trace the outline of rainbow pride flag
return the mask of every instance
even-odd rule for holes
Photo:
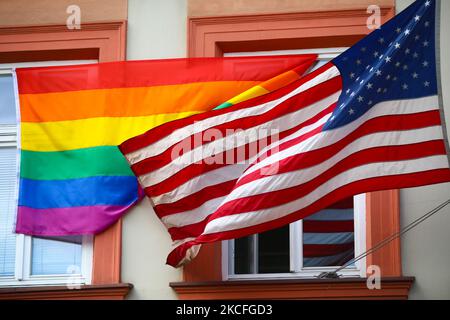
[[[120,143],[163,123],[209,110],[216,106],[225,107],[267,93],[297,79],[317,60],[315,55],[291,56],[181,59],[118,62],[71,66],[16,69],[20,104],[20,125],[21,147],[19,198],[16,232],[35,235],[97,234],[115,222],[143,196],[137,181],[125,159],[117,148]]]

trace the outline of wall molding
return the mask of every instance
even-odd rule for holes
[[[191,21],[198,25],[212,24],[213,25],[222,25],[225,23],[233,23],[258,22],[265,22],[270,21],[274,22],[283,21],[308,20],[324,19],[340,17],[363,17],[367,18],[368,16],[365,8],[358,8],[358,9],[323,11],[292,12],[288,13],[277,13],[267,14],[269,13],[241,15],[225,16],[192,17],[188,20]],[[388,6],[389,7],[381,7],[381,15],[386,16],[391,11],[392,7]]]
[[[0,53],[13,55],[20,59],[21,54],[28,53],[27,58],[30,57],[29,52],[34,53],[31,57],[35,57],[36,61],[40,61],[40,52],[46,51],[46,57],[52,57],[53,53],[55,59],[59,60],[69,53],[66,51],[75,50],[98,50],[98,59],[102,62],[116,61],[125,59],[126,47],[126,21],[110,21],[108,22],[90,23],[82,24],[80,30],[70,30],[64,25],[15,26],[5,27],[0,27]]]
[[[239,16],[194,17],[188,18],[188,53],[189,57],[212,56],[217,56],[233,50],[233,43],[239,42],[240,47],[244,49],[249,48],[249,51],[264,50],[264,42],[268,42],[272,48],[276,43],[276,49],[299,49],[303,46],[297,39],[302,39],[304,48],[311,47],[309,43],[305,43],[306,39],[325,35],[336,37],[343,36],[347,37],[352,36],[357,40],[367,33],[366,21],[369,16],[365,9],[358,8],[351,10],[325,11],[288,13],[243,15]],[[394,15],[394,6],[381,7],[381,19],[383,23]],[[211,49],[211,43],[215,44]]]
[[[266,0],[241,0],[237,1],[221,0],[188,0],[188,16],[193,17],[224,16],[249,15],[252,14],[271,14],[295,12],[337,11],[335,10],[358,9],[364,10],[369,6],[375,4],[380,7],[393,6],[395,0],[342,0],[338,1],[332,0],[308,1],[300,0],[284,0],[280,1]]]
[[[169,284],[177,293],[181,300],[207,300],[211,299],[218,300],[240,300],[244,299],[248,300],[273,299],[315,299],[319,300],[334,299],[368,299],[366,300],[379,299],[407,300],[409,295],[409,291],[415,279],[411,277],[399,277],[395,278],[383,278],[381,281],[381,289],[377,290],[368,290],[366,283],[366,279],[362,278],[335,279],[287,280],[265,280],[243,281],[223,281],[201,282],[177,282]]]
[[[81,24],[81,29],[76,29],[72,30],[68,29],[66,25],[62,24],[36,25],[28,25],[0,26],[0,35],[11,34],[23,34],[46,33],[62,32],[75,33],[79,33],[87,31],[103,31],[120,30],[126,22],[124,21],[112,21],[108,22],[85,23]]]
[[[70,289],[66,286],[30,287],[0,288],[0,300],[79,300],[124,300],[133,286],[132,284],[124,283],[117,283],[119,284],[103,285],[84,285],[76,289]]]

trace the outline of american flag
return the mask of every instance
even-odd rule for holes
[[[173,266],[180,266],[194,258],[203,243],[236,238],[277,228],[301,219],[312,225],[308,217],[342,200],[357,194],[378,190],[413,187],[450,181],[449,163],[442,121],[436,67],[436,1],[417,1],[404,11],[331,62],[297,81],[274,92],[225,109],[213,111],[168,123],[123,143],[120,147],[154,207],[156,213],[168,230],[174,242],[174,248],[168,257],[167,263]]]

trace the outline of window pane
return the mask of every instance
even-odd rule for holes
[[[309,217],[303,220],[303,267],[309,267],[340,266],[354,258],[354,217],[353,198],[349,198]]]
[[[234,240],[234,274],[252,274],[254,269],[253,263],[254,247],[254,236],[250,236]]]
[[[81,273],[82,236],[68,236],[66,237],[58,237],[47,239],[33,237],[32,242],[31,275],[49,275],[60,274]]]
[[[15,262],[16,236],[13,232],[16,206],[15,201],[15,194],[17,178],[16,169],[16,161],[17,149],[12,147],[10,148],[0,148],[0,276],[14,276]]]
[[[281,228],[262,233],[258,235],[258,273],[288,273],[290,270],[289,245],[289,225],[288,225]]]
[[[234,240],[234,274],[256,274],[279,273],[284,273],[289,272],[290,263],[289,250],[289,225],[278,229],[269,231],[254,236],[250,236]]]
[[[0,124],[16,124],[16,113],[14,93],[13,79],[11,75],[4,75],[0,74]]]

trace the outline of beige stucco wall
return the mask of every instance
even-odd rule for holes
[[[156,216],[149,202],[146,198],[143,202],[129,212],[124,219],[123,227],[122,270],[122,282],[131,283],[135,286],[128,296],[129,299],[176,299],[176,295],[169,286],[169,282],[182,280],[182,270],[165,265],[165,259],[171,247],[171,242],[166,230]]]
[[[123,20],[127,19],[127,0],[56,0],[0,0],[0,26],[21,25],[59,24],[65,24],[69,15],[66,11],[68,6],[74,4],[79,6],[81,11],[81,23],[97,21],[104,21]]]
[[[129,14],[127,40],[127,60],[149,59],[185,57],[186,53],[186,43],[187,5],[186,0],[130,0],[128,10]]]
[[[136,285],[129,298],[134,299],[169,299],[177,297],[168,286],[169,281],[181,281],[181,272],[164,265],[166,255],[170,247],[169,237],[160,223],[154,215],[148,203],[143,203],[129,213],[124,220],[123,237],[122,280]],[[448,247],[450,240],[450,207],[440,214],[427,221],[402,239],[403,274],[416,277],[417,281],[411,293],[411,299],[450,299],[450,251]],[[187,9],[186,0],[129,0],[128,21],[129,21],[127,58],[132,59],[162,58],[169,57],[184,57],[186,50],[186,23]],[[450,194],[450,184],[403,190],[401,194],[401,205],[402,225],[404,226],[448,198]],[[241,8],[251,8],[253,14],[282,9],[288,11],[297,10],[291,5],[295,3],[301,8],[320,5],[320,1],[297,0],[297,1],[254,0],[230,1]],[[450,38],[445,33],[442,37],[442,68],[445,105],[447,112],[447,123],[450,123]],[[442,30],[450,30],[450,21],[444,17],[450,17],[450,1],[444,0],[442,18]],[[190,11],[193,15],[200,2],[207,2],[211,4],[210,15],[222,12],[214,8],[214,0],[191,0]],[[413,0],[396,0],[398,10],[405,8]],[[270,10],[261,8],[263,2],[272,6]],[[347,3],[347,1],[333,1],[334,4]],[[253,6],[248,4],[253,1]]]

